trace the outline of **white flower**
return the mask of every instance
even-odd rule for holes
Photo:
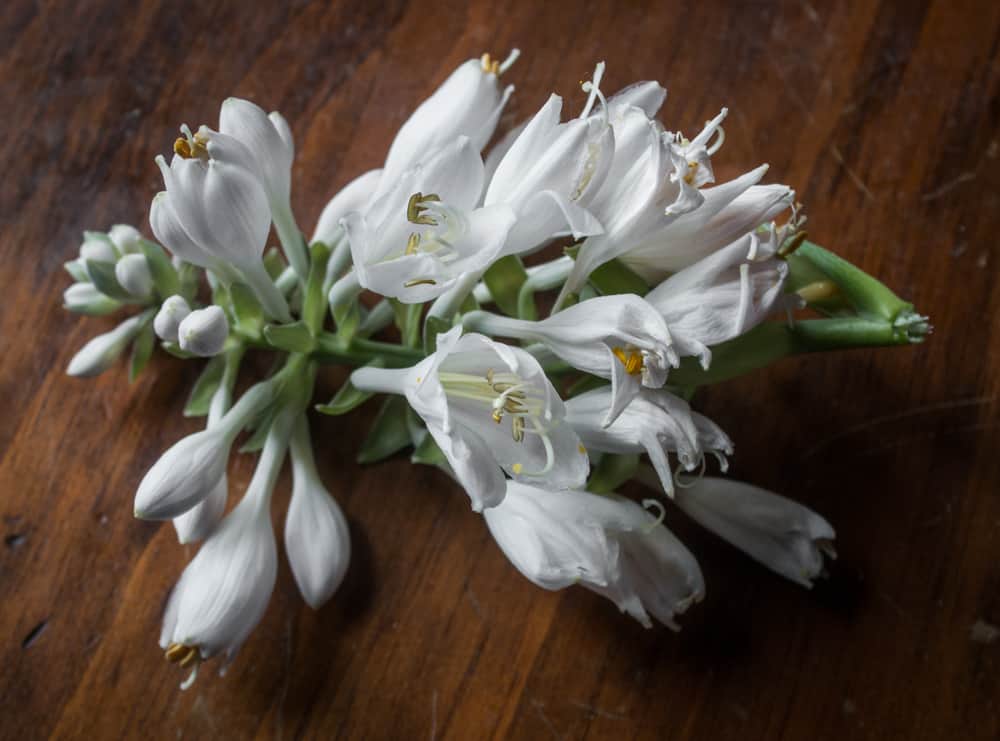
[[[350,212],[342,221],[349,240],[357,277],[361,286],[407,303],[424,302],[441,295],[464,274],[481,272],[498,256],[515,218],[511,209],[505,205],[477,208],[483,185],[483,165],[477,150],[467,137],[461,137],[428,157],[426,161],[397,176],[391,189],[373,202],[366,212]]]
[[[644,297],[664,316],[680,355],[699,355],[705,369],[709,366],[711,355],[710,347],[743,334],[756,326],[783,304],[785,282],[788,272],[787,263],[776,256],[778,245],[772,224],[763,243],[757,233],[751,233],[671,276]]]
[[[641,298],[633,294],[599,296],[579,303],[541,321],[520,320],[482,312],[471,312],[465,316],[466,326],[495,335],[542,342],[556,355],[577,369],[611,380],[613,401],[604,423],[609,425],[639,391],[640,387],[659,388],[665,383],[669,366],[677,366],[678,361],[667,326],[660,314]]]
[[[554,94],[527,124],[497,166],[489,184],[484,201],[486,205],[505,203],[517,213],[518,221],[508,238],[504,253],[520,254],[538,247],[551,238],[571,234],[576,240],[602,232],[601,223],[585,208],[588,201],[599,190],[612,159],[616,143],[606,116],[585,116],[560,124],[562,98]]]
[[[177,517],[207,497],[225,474],[229,453],[236,436],[251,419],[272,399],[272,383],[264,382],[248,390],[235,406],[215,425],[181,439],[165,452],[150,469],[141,481],[135,497],[135,517],[142,519],[162,520]]]
[[[704,477],[688,488],[678,489],[672,501],[703,526],[720,536],[770,569],[808,588],[823,569],[823,554],[835,559],[833,546],[834,530],[823,517],[796,502],[752,485],[725,479]]]
[[[349,213],[353,211],[364,212],[368,203],[380,180],[382,172],[381,168],[367,172],[356,178],[342,188],[326,205],[320,215],[310,243],[319,241],[331,246],[341,232],[340,220]]]
[[[121,306],[119,302],[103,294],[92,283],[74,283],[65,290],[63,296],[64,308],[72,312],[93,315],[102,315],[110,313]]]
[[[509,481],[507,495],[500,505],[484,512],[487,525],[498,544],[519,571],[531,581],[544,589],[555,590],[579,583],[606,597],[645,626],[652,627],[649,614],[668,627],[678,630],[675,617],[704,596],[704,582],[699,566],[693,556],[659,520],[631,501],[615,496],[601,496],[579,491],[556,492]]]
[[[284,539],[286,552],[295,580],[304,599],[313,609],[318,609],[340,585],[349,565],[351,545],[347,521],[341,509],[323,485],[316,468],[308,432],[308,423],[303,415],[293,435],[290,449],[292,461],[293,490],[285,522]]]
[[[194,679],[199,662],[224,651],[226,664],[230,661],[262,617],[274,587],[277,569],[277,556],[269,509],[272,490],[285,453],[286,440],[272,432],[269,436],[251,482],[243,499],[210,536],[186,568],[171,594],[166,608],[159,642],[169,661],[194,668],[191,677],[181,687],[186,689]]]
[[[553,488],[581,487],[590,469],[586,453],[575,433],[564,420],[564,405],[536,360],[524,350],[495,342],[480,334],[462,335],[458,327],[438,336],[436,352],[411,368],[398,370],[371,368],[356,369],[350,379],[359,389],[405,394],[410,405],[421,417],[471,499],[474,510],[495,506],[502,500],[505,492],[504,472],[518,480],[543,482]]]
[[[98,375],[109,368],[144,327],[149,318],[147,312],[126,319],[114,329],[91,339],[74,355],[67,368],[67,375],[79,377],[90,377]]]
[[[126,255],[139,252],[140,250],[140,243],[143,239],[141,234],[134,226],[123,224],[115,224],[108,233],[108,236],[112,242],[122,255]]]
[[[148,299],[152,296],[154,285],[152,275],[146,257],[141,254],[125,254],[116,262],[115,269],[115,276],[118,282],[131,297],[142,300]]]
[[[603,425],[602,420],[611,401],[611,390],[605,387],[574,397],[566,402],[568,420],[589,450],[610,453],[647,453],[666,493],[673,496],[673,475],[668,453],[676,453],[685,470],[691,471],[701,463],[706,452],[717,456],[724,472],[728,466],[726,456],[733,452],[732,443],[722,430],[706,417],[692,410],[685,401],[665,391],[643,389],[609,426]]]
[[[118,257],[112,242],[105,235],[88,231],[84,236],[84,242],[80,245],[79,252],[79,259],[85,263],[88,260],[93,260],[99,262],[109,262],[114,263]]]
[[[186,300],[181,295],[174,295],[167,298],[162,304],[154,320],[154,330],[158,337],[165,341],[178,343],[178,330],[181,322],[192,312]]]
[[[520,54],[514,49],[502,64],[492,60],[487,53],[480,59],[469,60],[460,65],[430,97],[421,104],[401,127],[390,147],[385,163],[383,180],[391,184],[405,171],[425,157],[427,153],[462,136],[468,137],[477,153],[483,149],[494,132],[504,107],[514,88],[509,86],[501,92],[498,83],[499,76],[509,68]]]
[[[216,355],[222,351],[229,333],[229,325],[224,311],[218,305],[211,305],[202,309],[191,311],[180,323],[177,330],[180,347],[187,352],[203,357],[208,357]]]

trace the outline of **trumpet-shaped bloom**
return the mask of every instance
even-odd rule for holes
[[[612,401],[604,423],[609,425],[638,393],[641,387],[658,388],[664,385],[670,365],[676,367],[678,360],[668,328],[661,315],[641,298],[632,294],[622,294],[591,298],[540,321],[520,320],[482,312],[471,312],[465,316],[466,326],[501,336],[541,342],[555,354],[574,367],[612,381]]]
[[[399,176],[425,157],[426,153],[463,136],[469,138],[471,145],[477,152],[482,150],[494,133],[502,111],[514,88],[510,85],[501,92],[498,79],[517,58],[519,52],[515,49],[504,63],[495,62],[487,53],[480,59],[471,59],[460,65],[431,96],[420,105],[399,130],[389,150],[385,163],[383,181],[391,184]]]
[[[423,302],[441,295],[463,275],[481,272],[498,257],[515,219],[513,211],[505,204],[476,209],[483,184],[483,166],[478,152],[467,137],[461,137],[399,176],[391,189],[372,203],[366,212],[351,212],[342,220],[350,245],[358,281],[361,286],[407,303]]]
[[[291,182],[291,169],[294,157],[294,145],[290,129],[284,118],[277,112],[268,113],[250,101],[230,97],[223,102],[220,113],[219,132],[240,141],[246,148],[256,166],[261,182],[272,208],[287,210],[289,205]]]
[[[616,496],[601,496],[579,491],[554,491],[513,482],[508,483],[507,495],[499,506],[485,511],[484,516],[494,539],[518,570],[533,583],[545,589],[556,590],[578,583],[606,597],[646,627],[651,627],[650,615],[672,629],[679,629],[674,618],[704,596],[704,581],[696,559],[659,520],[633,502]]]
[[[733,452],[732,443],[723,431],[708,418],[692,410],[685,401],[667,391],[643,389],[610,425],[605,426],[602,421],[611,402],[612,391],[602,387],[578,396],[567,401],[567,418],[589,450],[619,454],[647,453],[666,493],[673,496],[673,474],[668,454],[675,453],[685,470],[693,470],[701,463],[705,453],[712,453],[718,458],[724,471],[728,466],[726,456]]]
[[[688,488],[678,489],[674,497],[676,504],[695,520],[772,570],[808,588],[823,569],[823,554],[835,559],[833,544],[835,532],[825,519],[813,511],[794,501],[755,486],[727,479],[704,477]]]
[[[461,327],[438,336],[437,351],[410,369],[398,369],[358,368],[350,378],[359,389],[405,394],[410,406],[420,415],[468,494],[476,511],[495,506],[503,499],[506,488],[504,472],[517,480],[541,482],[553,488],[581,487],[589,471],[589,461],[577,435],[564,420],[565,407],[538,362],[530,354],[518,348],[500,344],[480,334],[461,335]]]
[[[193,682],[199,662],[223,651],[228,664],[263,615],[275,584],[277,568],[276,544],[269,513],[271,495],[285,452],[286,440],[273,433],[269,437],[243,500],[219,525],[186,568],[168,600],[159,642],[169,660],[195,669],[183,688]]]
[[[778,246],[772,224],[765,235],[751,233],[668,278],[644,297],[665,317],[679,352],[683,355],[699,355],[704,367],[708,368],[711,356],[710,347],[738,336],[752,329],[783,305],[785,281],[788,273],[787,263],[776,256]],[[767,241],[762,243],[760,236],[764,236]]]
[[[349,566],[351,545],[347,521],[341,509],[323,485],[316,468],[305,417],[301,417],[291,440],[291,453],[293,477],[293,490],[285,522],[284,539],[286,554],[300,592],[310,606],[317,610],[337,590]]]

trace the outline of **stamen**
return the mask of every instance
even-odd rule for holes
[[[699,166],[699,163],[695,161],[688,161],[688,173],[684,176],[683,180],[689,185],[693,185],[695,176]]]
[[[165,656],[169,662],[174,663],[178,661],[183,656],[188,653],[189,647],[179,643],[173,643],[166,649]]]
[[[405,251],[405,255],[412,255],[417,253],[420,240],[420,233],[410,233]]]
[[[644,365],[644,359],[641,353],[635,349],[627,350],[621,347],[612,347],[612,353],[625,367],[626,372],[630,375],[637,375],[642,373]]]
[[[662,503],[655,499],[644,499],[641,503],[644,508],[648,510],[656,510],[655,519],[650,522],[646,530],[646,534],[650,533],[657,527],[662,524],[665,518],[665,509]]]
[[[698,473],[693,476],[691,480],[687,482],[682,479],[682,471],[677,471],[674,475],[674,481],[677,487],[685,489],[690,488],[696,484],[704,475],[706,470],[707,464],[703,454],[700,458],[700,469]]]
[[[492,59],[491,55],[488,53],[484,53],[481,58],[481,66],[484,73],[498,75],[500,70],[500,63]]]
[[[426,278],[424,279],[415,279],[407,281],[403,284],[403,288],[410,288],[421,285],[436,285],[437,281],[433,279]]]
[[[804,231],[800,231],[787,239],[777,251],[777,256],[781,258],[786,258],[797,250],[807,238],[807,233]]]
[[[839,288],[836,283],[828,280],[821,280],[809,284],[803,287],[796,292],[801,298],[807,302],[811,303],[831,298],[835,296],[839,293]]]
[[[606,125],[609,120],[607,106],[607,100],[599,88],[605,69],[606,64],[602,61],[596,65],[594,74],[592,80],[582,83],[582,87],[583,91],[589,93],[588,99],[580,116],[581,119],[589,116],[596,100],[599,99],[602,104],[602,112],[604,119]]]
[[[508,56],[499,66],[497,74],[502,75],[516,62],[519,57],[521,52],[518,48],[513,48],[510,52]]]
[[[720,124],[716,129],[715,133],[716,137],[711,146],[707,146],[706,150],[709,156],[713,156],[723,146],[725,139],[725,132],[723,127]]]
[[[184,136],[176,139],[173,146],[174,153],[186,159],[208,159],[208,154],[207,147],[208,141],[206,137],[200,133],[192,135],[191,131],[187,125],[182,125],[181,130]]]
[[[423,214],[428,208],[422,204],[429,202],[440,202],[440,197],[436,194],[429,194],[425,196],[422,193],[418,192],[410,196],[407,206],[407,218],[411,223],[424,225],[437,226],[438,222],[432,218]]]
[[[750,280],[750,267],[748,263],[744,263],[739,266],[740,278],[740,296],[737,314],[735,320],[735,331],[738,336],[743,333],[753,296],[752,288]]]

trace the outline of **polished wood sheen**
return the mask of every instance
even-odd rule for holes
[[[6,738],[745,739],[995,739],[1000,733],[1000,335],[998,278],[1000,217],[1000,4],[983,0],[884,0],[880,2],[387,2],[8,2],[0,6],[0,87],[4,104],[0,188],[0,394],[4,407],[0,424],[0,736]],[[399,123],[460,61],[487,51],[502,56],[514,45],[524,54],[506,77],[518,88],[505,125],[531,114],[554,88],[576,112],[595,61],[607,60],[606,91],[636,79],[659,78],[671,91],[662,114],[668,128],[694,132],[723,105],[730,108],[724,149],[714,160],[721,180],[768,161],[770,181],[791,183],[808,209],[810,236],[879,276],[932,317],[936,332],[924,346],[801,358],[702,392],[697,401],[738,443],[731,474],[801,499],[836,525],[840,558],[812,592],[784,581],[668,510],[668,522],[704,563],[709,596],[682,618],[682,632],[644,628],[580,587],[553,594],[534,588],[506,560],[461,491],[442,475],[399,458],[365,469],[353,462],[373,409],[312,421],[322,474],[352,522],[353,562],[342,590],[319,612],[304,606],[284,561],[266,617],[222,679],[208,665],[190,692],[156,645],[165,597],[194,549],[178,546],[172,528],[132,519],[132,497],[142,474],[169,444],[200,425],[180,412],[199,365],[160,355],[132,386],[123,365],[90,382],[63,373],[75,350],[114,320],[80,318],[61,309],[65,261],[74,256],[83,230],[130,221],[148,232],[148,204],[161,183],[152,157],[169,151],[180,122],[216,124],[221,100],[235,94],[284,112],[296,135],[293,204],[306,231],[337,188],[380,162]],[[253,457],[237,456],[230,470],[234,490],[243,492]],[[331,368],[320,375],[319,400],[328,399],[344,372]],[[288,496],[287,473],[274,507],[278,527]]]

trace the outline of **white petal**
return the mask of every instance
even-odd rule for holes
[[[382,172],[381,168],[367,172],[356,178],[341,189],[327,204],[320,215],[315,231],[310,242],[320,241],[328,244],[332,243],[339,230],[339,221],[350,212],[355,211],[363,212],[368,201],[378,185]]]

